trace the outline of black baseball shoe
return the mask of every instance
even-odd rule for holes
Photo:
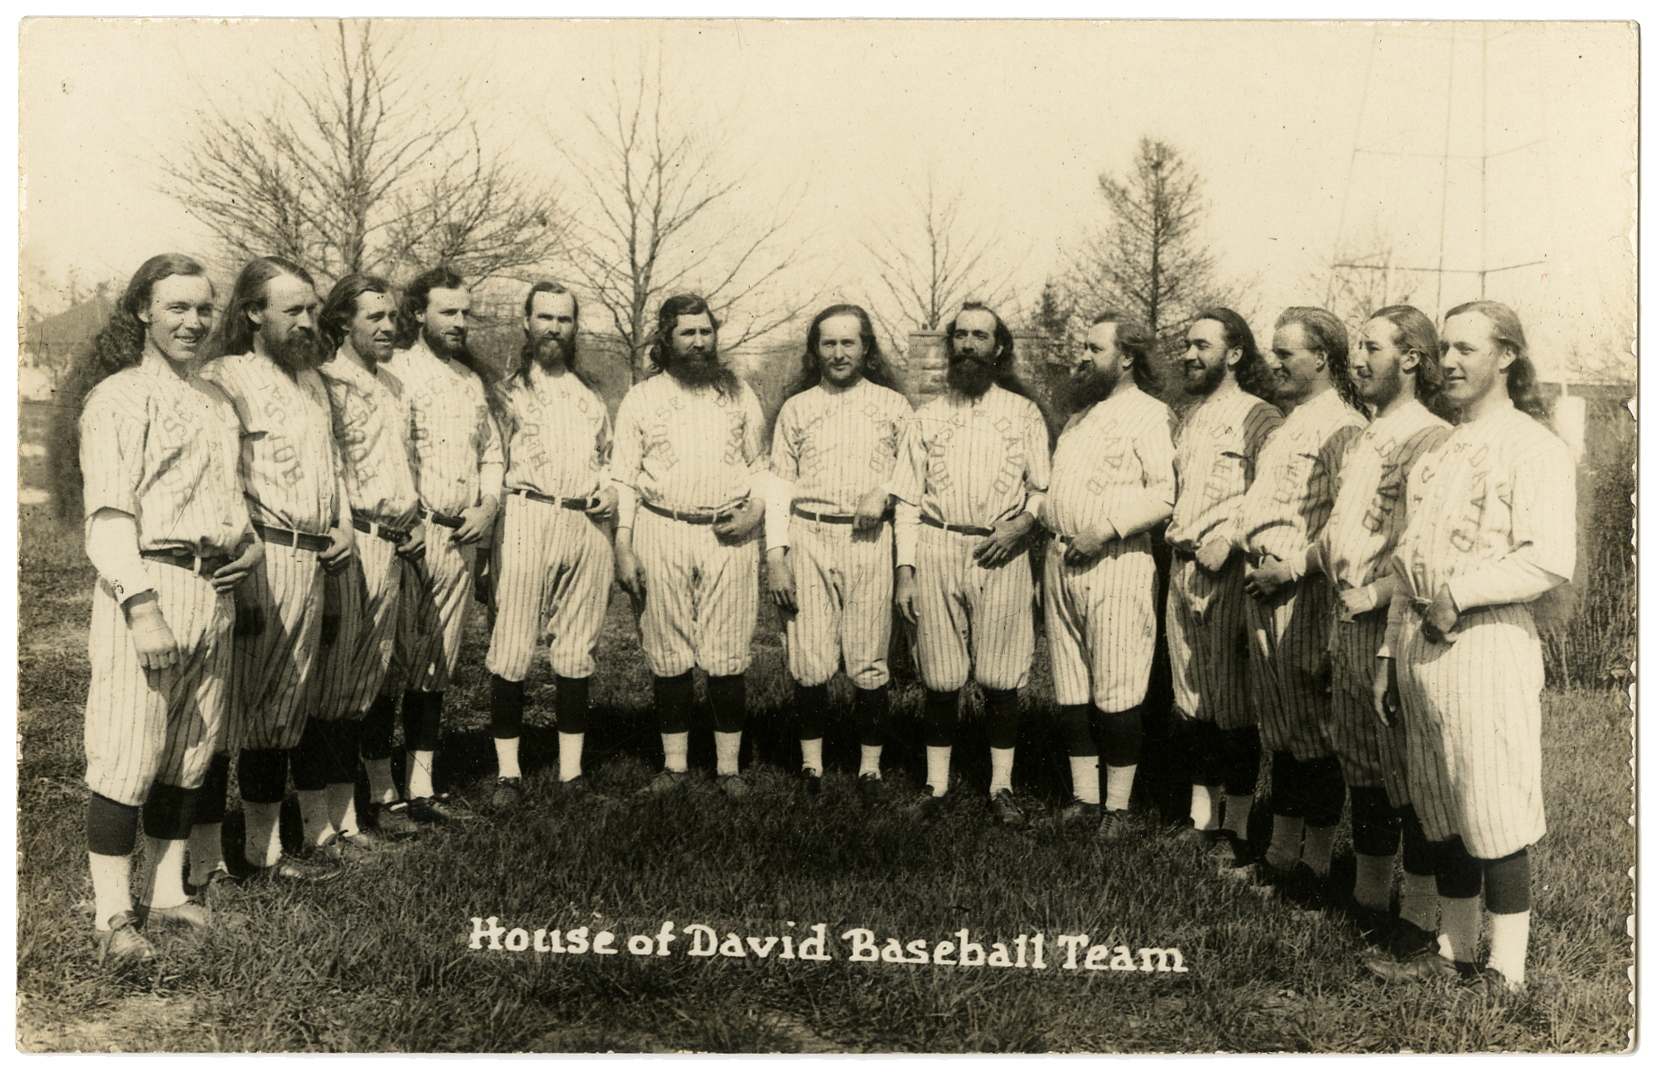
[[[933,786],[927,785],[905,805],[902,812],[905,817],[913,821],[924,821],[939,817],[945,810],[945,798],[934,794]]]
[[[108,929],[95,930],[94,936],[101,965],[110,971],[120,971],[139,965],[153,962],[156,958],[156,953],[152,945],[139,931],[139,920],[135,913],[127,910],[110,917]]]
[[[518,807],[524,796],[521,777],[498,777],[490,802],[491,811],[508,812]]]
[[[1102,809],[1099,803],[1087,803],[1073,797],[1057,814],[1055,823],[1062,828],[1084,828],[1095,829],[1099,826],[1102,816]]]
[[[319,885],[335,881],[344,874],[344,867],[319,855],[292,855],[284,853],[272,864],[255,869],[253,876],[257,880],[272,884]]]
[[[470,822],[475,820],[477,816],[471,811],[453,802],[448,793],[431,796],[411,798],[408,802],[408,813],[413,822],[430,825],[440,825]]]
[[[1132,819],[1127,809],[1107,809],[1102,812],[1097,837],[1102,843],[1115,843],[1131,835],[1132,829]]]
[[[675,771],[663,768],[639,793],[643,796],[662,796],[688,787],[690,779],[688,771]]]
[[[862,773],[857,778],[856,785],[859,796],[863,804],[869,808],[883,804],[887,798],[887,792],[883,779],[877,774]]]
[[[747,777],[741,773],[718,776],[717,783],[719,788],[730,801],[739,801],[748,797],[751,792],[751,785]]]
[[[418,833],[418,827],[410,815],[408,801],[398,801],[388,804],[369,804],[364,821],[364,828],[383,838],[395,840],[413,837]]]
[[[579,774],[567,781],[562,781],[558,783],[559,799],[565,806],[572,806],[581,803],[594,795],[592,788],[585,774]]]
[[[1002,788],[990,797],[990,809],[997,823],[1012,828],[1022,828],[1028,823],[1025,813],[1017,804],[1010,789]]]
[[[809,800],[816,800],[822,796],[822,774],[809,770],[802,770],[798,776],[799,788],[802,794]]]
[[[1438,981],[1451,981],[1478,973],[1472,964],[1463,965],[1452,961],[1439,953],[1435,949],[1405,961],[1377,955],[1366,957],[1364,963],[1371,973],[1388,985],[1400,985]]]
[[[1279,889],[1279,897],[1286,903],[1306,912],[1323,913],[1338,910],[1340,901],[1331,891],[1330,881],[1327,875],[1318,875],[1306,862],[1298,862]]]

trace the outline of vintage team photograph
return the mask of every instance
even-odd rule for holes
[[[24,18],[19,27],[19,252],[16,1048],[24,1053],[695,1054],[1620,1054],[1634,1047],[1634,750],[1638,28],[1634,23]]]

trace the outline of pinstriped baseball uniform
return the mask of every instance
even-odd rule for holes
[[[1283,422],[1278,408],[1246,392],[1229,378],[1184,418],[1177,431],[1175,461],[1179,490],[1165,538],[1173,549],[1165,623],[1167,631],[1177,707],[1188,716],[1213,723],[1225,730],[1252,727],[1259,718],[1247,695],[1247,635],[1243,559],[1234,555],[1216,574],[1199,566],[1194,555],[1211,536],[1234,537],[1234,518],[1255,475],[1262,444]]]
[[[480,377],[460,361],[439,359],[420,338],[410,348],[396,351],[385,367],[402,382],[410,413],[416,487],[424,510],[453,517],[500,493],[504,463],[503,450]],[[424,586],[413,566],[404,565],[404,595],[387,695],[408,690],[440,692],[446,689],[457,662],[466,616],[471,607],[476,546],[453,542],[453,529],[429,518],[425,521],[425,565],[430,587]],[[419,604],[426,608],[426,616],[417,615]]]
[[[343,351],[318,369],[330,397],[333,433],[340,450],[351,511],[358,517],[405,533],[418,524],[418,497],[414,486],[409,437],[409,412],[399,380],[382,368],[372,374]],[[339,632],[333,644],[324,648],[317,676],[313,714],[329,721],[364,714],[382,688],[392,660],[403,576],[403,561],[395,555],[395,544],[382,536],[360,532],[356,536],[357,557],[338,580],[341,594]]]
[[[1460,835],[1474,858],[1500,858],[1533,843],[1545,833],[1540,776],[1542,656],[1529,603],[1571,578],[1575,569],[1575,472],[1567,447],[1540,423],[1511,407],[1456,428],[1440,446],[1424,455],[1409,476],[1407,528],[1398,544],[1395,565],[1406,581],[1393,601],[1388,646],[1396,657],[1400,699],[1406,717],[1410,795],[1428,838],[1436,841]],[[1427,601],[1446,583],[1461,615],[1448,643],[1427,642],[1411,597]]]
[[[203,366],[202,376],[220,386],[235,406],[242,428],[241,475],[254,523],[321,535],[334,526],[343,510],[341,468],[334,440],[327,390],[316,370],[302,370],[294,378],[270,359],[251,353],[214,359]],[[229,724],[229,749],[288,749],[298,744],[306,718],[307,693],[320,645],[324,582],[318,553],[267,541],[265,558],[243,585],[264,611],[265,629],[258,635],[236,639],[235,692],[237,707]]]
[[[499,424],[506,453],[505,497],[494,549],[496,617],[486,664],[491,673],[519,683],[527,676],[543,628],[551,633],[550,661],[555,675],[576,679],[591,676],[615,567],[607,533],[582,511],[533,500],[512,491],[526,490],[547,496],[586,500],[607,484],[612,435],[608,411],[603,401],[571,372],[549,375],[533,365],[527,374],[515,374],[500,387]]]
[[[917,589],[917,659],[925,686],[934,691],[958,690],[971,671],[981,686],[992,689],[1022,688],[1027,678],[1034,648],[1033,587],[1027,549],[999,568],[985,570],[973,561],[972,552],[986,539],[922,524],[922,515],[947,523],[987,527],[1028,510],[1039,517],[1051,473],[1046,426],[1034,402],[993,384],[977,399],[952,390],[918,408],[907,430],[893,477],[892,491],[901,501],[894,529],[897,564],[915,566]]]
[[[1340,462],[1347,446],[1365,422],[1332,388],[1295,408],[1262,448],[1257,466],[1257,478],[1245,496],[1234,526],[1251,563],[1268,554],[1285,562],[1299,579],[1282,587],[1270,602],[1244,601],[1250,636],[1250,669],[1261,722],[1262,746],[1269,751],[1291,751],[1297,760],[1305,761],[1334,754],[1320,717],[1327,703],[1316,673],[1328,652],[1333,596],[1327,580],[1320,575],[1305,576],[1308,547],[1319,536],[1332,508]]]
[[[1054,533],[1045,563],[1045,614],[1057,703],[1062,706],[1092,703],[1106,713],[1122,712],[1143,702],[1155,648],[1155,569],[1148,530],[1169,517],[1176,497],[1171,410],[1125,378],[1112,395],[1073,417],[1058,440],[1042,520]],[[1101,557],[1077,568],[1063,563],[1070,539],[1083,533],[1108,534],[1128,534],[1108,542]]]
[[[127,582],[128,592],[117,595],[110,580],[101,579],[93,595],[89,645],[91,676],[85,714],[86,781],[93,792],[130,806],[143,805],[155,780],[187,789],[199,788],[221,733],[229,703],[233,599],[190,570],[145,561],[145,578]],[[162,357],[147,354],[139,365],[108,377],[87,396],[80,420],[85,519],[106,507],[134,517],[140,550],[182,549],[201,555],[230,554],[248,529],[248,518],[237,473],[239,447],[235,411],[215,387],[197,378],[181,378]],[[167,670],[147,671],[140,665],[120,603],[152,586],[161,612],[178,645],[182,662]]]
[[[891,526],[884,522],[874,536],[855,535],[850,523],[826,523],[792,515],[792,508],[833,515],[853,515],[862,496],[877,488],[889,490],[901,438],[912,412],[906,398],[894,391],[862,379],[846,390],[824,382],[786,400],[779,413],[772,442],[771,462],[774,476],[792,489],[786,498],[767,501],[767,548],[790,547],[789,561],[794,578],[798,613],[785,619],[789,672],[796,682],[809,687],[826,683],[842,663],[856,688],[875,689],[890,682],[887,658],[891,631],[893,575]]]
[[[1320,541],[1333,593],[1379,584],[1391,574],[1392,553],[1405,524],[1404,480],[1419,457],[1447,438],[1450,426],[1413,398],[1390,414],[1379,416],[1352,441],[1342,462],[1337,496]],[[1403,724],[1385,728],[1374,713],[1372,687],[1386,624],[1387,604],[1353,619],[1343,618],[1338,597],[1331,649],[1332,697],[1325,730],[1339,757],[1348,787],[1385,787],[1394,807],[1408,803]]]
[[[759,536],[732,545],[719,540],[711,526],[667,518],[636,503],[701,514],[733,506],[762,489],[767,463],[763,412],[753,390],[740,381],[735,396],[722,395],[713,387],[686,387],[670,374],[662,374],[634,386],[618,408],[612,474],[617,485],[626,487],[618,514],[620,527],[633,522],[635,552],[645,573],[646,598],[639,619],[643,648],[655,676],[673,678],[698,665],[712,676],[735,676],[747,670],[758,608]]]

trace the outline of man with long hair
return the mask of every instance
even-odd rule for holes
[[[324,571],[342,572],[354,554],[348,492],[333,432],[327,388],[317,370],[324,355],[316,324],[318,301],[311,277],[300,266],[268,256],[251,261],[237,278],[215,341],[215,357],[203,367],[202,376],[218,385],[235,405],[242,432],[242,477],[254,526],[268,552],[246,584],[250,599],[267,621],[257,633],[238,634],[235,650],[236,703],[229,726],[228,746],[238,757],[238,777],[245,818],[244,851],[248,865],[271,877],[293,881],[324,881],[338,874],[337,868],[310,857],[283,854],[278,823],[291,760],[296,778],[315,773],[327,748],[307,719],[323,624],[325,603]],[[300,797],[307,853],[329,832],[326,793],[302,790]],[[206,884],[216,864],[205,856],[191,864],[192,884]]]
[[[800,377],[779,412],[772,442],[772,491],[767,500],[767,574],[771,595],[784,616],[789,672],[795,682],[795,713],[802,758],[801,783],[809,795],[820,791],[823,772],[822,747],[828,707],[828,683],[842,664],[853,685],[861,755],[857,786],[867,802],[883,798],[880,767],[890,677],[887,658],[891,629],[892,564],[890,484],[900,441],[912,411],[906,399],[893,389],[868,314],[859,306],[839,303],[820,312],[809,325]]]
[[[570,804],[586,792],[581,759],[587,725],[589,683],[615,571],[605,524],[614,513],[617,496],[608,479],[612,432],[607,406],[577,372],[578,299],[563,285],[544,281],[533,285],[524,303],[524,340],[517,369],[492,393],[505,453],[504,506],[494,545],[495,615],[487,661],[492,686],[491,727],[499,769],[491,806],[502,811],[516,806],[523,794],[518,748],[522,729],[525,681],[543,632],[551,633],[550,662],[555,677],[561,799]]]
[[[749,788],[738,767],[746,702],[745,676],[757,617],[759,534],[763,518],[767,462],[763,413],[754,392],[720,357],[717,322],[705,298],[679,294],[662,303],[651,348],[651,360],[666,373],[633,386],[618,410],[612,473],[619,497],[615,552],[617,580],[630,596],[639,619],[642,645],[654,677],[654,700],[664,752],[664,768],[645,791],[658,795],[683,787],[688,779],[688,722],[694,696],[693,672],[699,665],[707,674],[708,699],[713,711],[718,785],[730,799],[741,799]]]
[[[1172,553],[1165,620],[1175,697],[1174,734],[1176,749],[1191,780],[1190,816],[1196,838],[1223,867],[1247,866],[1252,859],[1248,825],[1260,764],[1258,714],[1248,695],[1244,608],[1244,560],[1236,546],[1236,517],[1257,474],[1262,447],[1283,422],[1280,410],[1244,388],[1263,365],[1252,331],[1243,317],[1229,308],[1216,307],[1201,311],[1186,330],[1182,369],[1185,392],[1199,401],[1182,419],[1176,433],[1177,498],[1165,537]]]
[[[1260,715],[1262,747],[1272,755],[1273,830],[1264,861],[1255,865],[1257,879],[1297,904],[1320,911],[1330,903],[1327,888],[1335,832],[1346,798],[1340,765],[1326,731],[1327,692],[1324,683],[1334,599],[1330,583],[1309,555],[1329,517],[1342,458],[1366,421],[1349,401],[1356,400],[1348,371],[1348,332],[1336,317],[1321,308],[1290,307],[1278,318],[1271,350],[1265,358],[1277,404],[1287,412],[1284,423],[1266,442],[1258,460],[1258,474],[1237,515],[1236,538],[1249,564],[1244,581],[1253,692]]]
[[[1327,735],[1337,754],[1350,795],[1351,835],[1358,868],[1351,900],[1363,936],[1408,958],[1431,944],[1437,925],[1437,901],[1430,851],[1408,797],[1404,722],[1382,724],[1372,706],[1372,692],[1390,601],[1400,582],[1393,569],[1393,551],[1405,525],[1404,481],[1417,460],[1447,438],[1450,426],[1423,403],[1440,397],[1444,382],[1432,320],[1412,306],[1389,306],[1376,311],[1363,326],[1349,366],[1357,395],[1376,415],[1349,445],[1340,471],[1340,487],[1319,542],[1312,547],[1311,559],[1334,590],[1336,601],[1331,646],[1331,701],[1325,714]],[[1391,915],[1392,881],[1401,838],[1405,876],[1398,919]]]
[[[1120,314],[1108,312],[1096,317],[1070,371],[1077,407],[1057,443],[1041,519],[1052,533],[1044,568],[1044,608],[1060,727],[1071,769],[1072,799],[1060,816],[1064,824],[1093,826],[1102,841],[1123,837],[1143,739],[1142,704],[1147,690],[1156,643],[1156,571],[1149,532],[1170,518],[1176,496],[1171,409],[1144,390],[1155,385],[1151,365],[1155,342],[1149,331]],[[1100,769],[1101,746],[1105,771],[1104,804],[1101,810]]]
[[[357,532],[357,558],[344,573],[326,577],[325,584],[337,625],[322,657],[307,736],[317,749],[297,755],[294,780],[302,802],[326,796],[327,821],[315,838],[342,858],[365,859],[375,851],[374,841],[358,827],[354,795],[359,752],[369,780],[368,827],[387,838],[411,836],[417,829],[396,795],[390,764],[396,701],[385,689],[402,597],[404,564],[423,565],[423,536],[411,459],[410,414],[401,383],[382,365],[393,355],[396,301],[389,282],[377,276],[351,273],[337,282],[321,308],[321,333],[332,355],[319,369],[330,398],[333,433],[342,457],[352,525]]]
[[[440,740],[444,693],[455,670],[474,590],[474,568],[479,545],[489,536],[497,516],[504,472],[504,455],[488,396],[467,341],[472,298],[461,276],[441,265],[417,275],[404,289],[399,341],[402,346],[385,365],[402,383],[411,414],[415,478],[425,530],[425,572],[407,571],[405,603],[420,614],[400,617],[387,695],[401,689],[408,813],[417,823],[439,824],[463,820],[467,813],[433,786],[433,769]]]
[[[198,799],[229,704],[233,591],[261,559],[264,550],[251,529],[239,479],[235,412],[219,390],[199,378],[199,354],[215,319],[213,288],[200,264],[180,254],[151,257],[134,274],[106,325],[76,358],[63,391],[65,417],[76,425],[58,430],[54,442],[60,513],[82,508],[87,554],[97,572],[89,636],[90,684],[85,712],[86,779],[91,793],[85,819],[94,905],[93,927],[101,961],[113,970],[154,960],[154,949],[140,931],[171,926],[206,928],[211,920],[206,906],[189,902],[183,887],[184,860]],[[145,851],[136,910],[132,898],[131,859],[142,817]]]
[[[926,786],[905,812],[915,820],[936,817],[945,807],[961,689],[971,672],[984,691],[991,758],[990,807],[999,824],[1024,826],[1026,816],[1012,794],[1012,773],[1018,726],[1018,693],[1027,680],[1034,649],[1033,586],[1027,546],[1048,485],[1050,462],[1048,432],[1039,408],[1024,391],[1014,371],[1014,339],[1000,316],[980,303],[967,303],[945,329],[948,392],[918,408],[901,445],[891,490],[899,500],[894,535],[897,569],[894,597],[900,613],[916,631],[916,653],[925,689]]]
[[[1570,580],[1575,570],[1575,473],[1569,450],[1542,422],[1524,333],[1515,313],[1503,304],[1481,299],[1449,310],[1440,333],[1446,398],[1457,408],[1457,423],[1447,440],[1418,460],[1407,481],[1407,521],[1393,560],[1399,579],[1389,610],[1383,658],[1373,689],[1377,711],[1407,723],[1409,793],[1432,848],[1440,910],[1437,947],[1404,962],[1373,960],[1370,966],[1390,982],[1460,975],[1500,997],[1524,991],[1531,910],[1529,847],[1545,833],[1541,783],[1542,653],[1531,606]],[[1489,961],[1481,970],[1476,964],[1481,923],[1480,889],[1490,918]]]

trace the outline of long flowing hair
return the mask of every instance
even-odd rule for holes
[[[447,265],[438,265],[419,274],[405,286],[398,312],[398,329],[396,347],[406,349],[421,337],[422,323],[418,317],[427,311],[431,291],[435,289],[466,289],[465,280]],[[492,372],[472,353],[469,340],[454,357],[488,384],[493,378]]]
[[[1493,342],[1513,353],[1514,359],[1506,372],[1506,385],[1509,396],[1515,407],[1541,422],[1548,423],[1548,410],[1538,391],[1535,367],[1530,357],[1524,333],[1517,314],[1509,307],[1496,301],[1480,299],[1458,305],[1445,313],[1445,322],[1460,314],[1472,312],[1484,315],[1489,323]]]
[[[672,297],[663,302],[658,314],[656,327],[650,339],[649,350],[650,361],[661,371],[670,370],[673,354],[671,338],[679,317],[706,314],[716,334],[721,325],[705,298],[692,294],[684,294]],[[738,394],[741,382],[736,373],[727,365],[723,365],[721,375],[714,385],[720,395],[729,397]]]
[[[146,327],[139,315],[148,308],[155,284],[171,275],[207,277],[203,265],[188,256],[171,253],[158,255],[146,260],[131,278],[105,325],[76,355],[55,395],[55,408],[49,439],[49,461],[59,519],[79,518],[83,484],[79,460],[80,441],[79,420],[87,395],[101,382],[126,367],[137,365],[143,355]]]
[[[1360,414],[1368,417],[1369,411],[1357,393],[1351,377],[1349,357],[1349,338],[1346,328],[1336,316],[1322,308],[1297,306],[1288,308],[1278,317],[1275,327],[1280,329],[1290,324],[1300,325],[1306,337],[1308,349],[1320,351],[1325,355],[1332,381],[1342,400]]]
[[[381,277],[362,273],[352,273],[340,279],[329,293],[321,308],[318,321],[321,334],[331,350],[338,350],[349,336],[351,324],[358,312],[359,299],[362,295],[374,293],[385,295],[395,306],[396,296],[388,281]]]
[[[1238,348],[1242,350],[1242,358],[1233,370],[1233,375],[1238,384],[1245,392],[1270,402],[1271,395],[1266,385],[1266,368],[1254,336],[1245,318],[1232,309],[1218,306],[1205,309],[1192,318],[1192,323],[1203,320],[1213,320],[1223,325],[1225,349]]]
[[[268,286],[270,281],[284,275],[296,277],[315,290],[314,280],[308,272],[289,260],[275,256],[264,256],[249,262],[237,277],[222,317],[207,349],[208,357],[241,355],[253,351],[258,328],[251,318],[252,312],[263,310],[268,302]]]
[[[808,390],[822,382],[822,364],[818,351],[821,341],[821,326],[829,318],[840,316],[856,316],[859,321],[859,334],[864,347],[862,375],[864,379],[879,386],[898,391],[896,384],[874,331],[870,316],[862,306],[842,303],[830,306],[816,315],[809,326],[805,350],[801,358],[800,370],[784,395],[785,400]]]
[[[1415,378],[1415,397],[1435,415],[1453,422],[1457,409],[1443,396],[1444,380],[1439,339],[1431,320],[1426,314],[1413,306],[1398,304],[1384,307],[1370,315],[1370,319],[1384,319],[1394,327],[1392,345],[1404,351],[1415,351],[1419,357]]]

